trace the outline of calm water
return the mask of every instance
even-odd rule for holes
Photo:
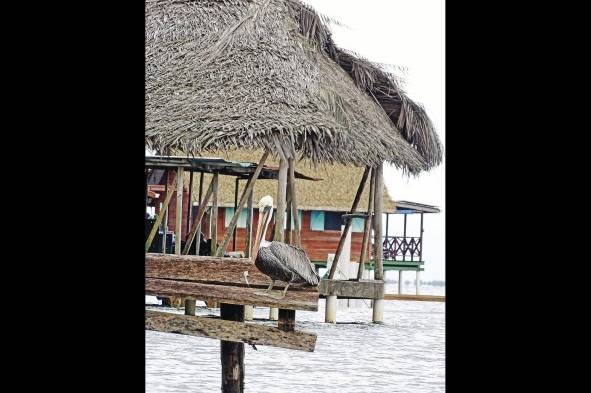
[[[371,324],[372,312],[368,305],[356,308],[338,308],[336,325],[323,323],[325,302],[321,298],[318,312],[297,311],[297,329],[318,334],[315,352],[311,353],[258,345],[258,351],[245,344],[245,391],[255,393],[300,392],[335,392],[354,393],[405,392],[412,393],[445,392],[445,302],[386,301],[384,309],[384,325]],[[220,392],[221,370],[218,340],[146,331],[146,392]],[[424,286],[421,293],[443,295],[445,288]],[[268,308],[255,308],[254,318],[268,318]],[[197,310],[198,315],[219,314],[219,310],[209,310],[203,307]],[[146,308],[182,314],[182,310],[150,306]],[[387,293],[397,293],[396,285],[387,284]],[[414,287],[403,288],[403,293],[414,293]]]

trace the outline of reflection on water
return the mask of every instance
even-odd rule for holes
[[[257,351],[245,344],[245,391],[254,393],[281,392],[336,392],[355,393],[406,392],[411,393],[444,392],[445,360],[445,303],[401,301],[386,301],[384,309],[384,325],[371,324],[372,310],[367,306],[337,310],[337,325],[323,323],[325,301],[320,299],[318,312],[297,311],[297,329],[316,333],[318,337],[315,352],[311,353],[257,345]],[[146,331],[146,392],[220,392],[221,370],[218,340]],[[444,288],[426,286],[421,289],[423,294],[444,294]],[[256,308],[254,318],[268,318],[268,308]],[[219,314],[219,310],[209,310],[203,307],[197,310],[198,315]],[[387,285],[387,293],[396,293],[396,285]],[[163,311],[182,313],[181,310],[146,307]],[[414,286],[403,289],[403,293],[414,293]]]

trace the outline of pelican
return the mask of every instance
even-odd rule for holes
[[[263,273],[270,277],[271,282],[268,288],[264,293],[268,294],[272,289],[277,279],[287,283],[283,293],[284,298],[290,284],[295,283],[301,283],[316,286],[319,282],[319,277],[306,254],[302,249],[283,243],[275,241],[269,242],[265,240],[265,234],[272,217],[273,201],[272,196],[265,196],[258,203],[259,215],[256,237],[252,255],[255,261],[255,266]]]

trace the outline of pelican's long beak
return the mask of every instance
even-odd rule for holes
[[[266,225],[268,223],[270,214],[272,207],[266,205],[262,212],[259,209],[259,217],[257,227],[256,238],[254,246],[252,252],[252,261],[256,260],[262,239],[264,239],[265,233],[267,228]]]

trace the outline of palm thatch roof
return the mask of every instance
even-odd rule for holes
[[[364,168],[346,166],[338,164],[315,166],[307,159],[298,164],[296,169],[309,177],[322,179],[317,181],[304,180],[296,179],[296,194],[298,201],[298,209],[305,210],[346,211],[350,209],[363,173]],[[234,207],[235,178],[230,176],[219,176],[218,201],[220,207]],[[277,182],[269,180],[258,180],[255,184],[253,200],[256,204],[264,195],[271,195],[276,202]],[[261,156],[262,152],[233,151],[229,153],[218,154],[218,157],[233,161],[248,162],[255,161]],[[395,208],[395,203],[384,188],[383,202],[384,212],[393,212]],[[369,186],[369,177],[357,211],[366,211]],[[194,202],[198,200],[199,176],[194,174],[192,198]],[[212,179],[210,174],[204,174],[204,180],[203,193]],[[278,165],[278,160],[270,157],[268,161],[269,166]],[[238,196],[239,198],[246,185],[246,181],[241,181]],[[188,176],[185,176],[185,190],[189,188]]]
[[[347,165],[380,165],[384,160],[414,175],[441,162],[441,145],[430,121],[421,107],[410,100],[398,86],[393,76],[371,63],[337,47],[332,40],[329,29],[318,14],[298,0],[145,0],[146,37],[145,105],[146,115],[145,137],[147,147],[165,154],[173,149],[187,155],[204,155],[219,151],[267,149],[275,152],[279,143],[288,146],[288,154],[308,159],[313,163],[339,163]]]

